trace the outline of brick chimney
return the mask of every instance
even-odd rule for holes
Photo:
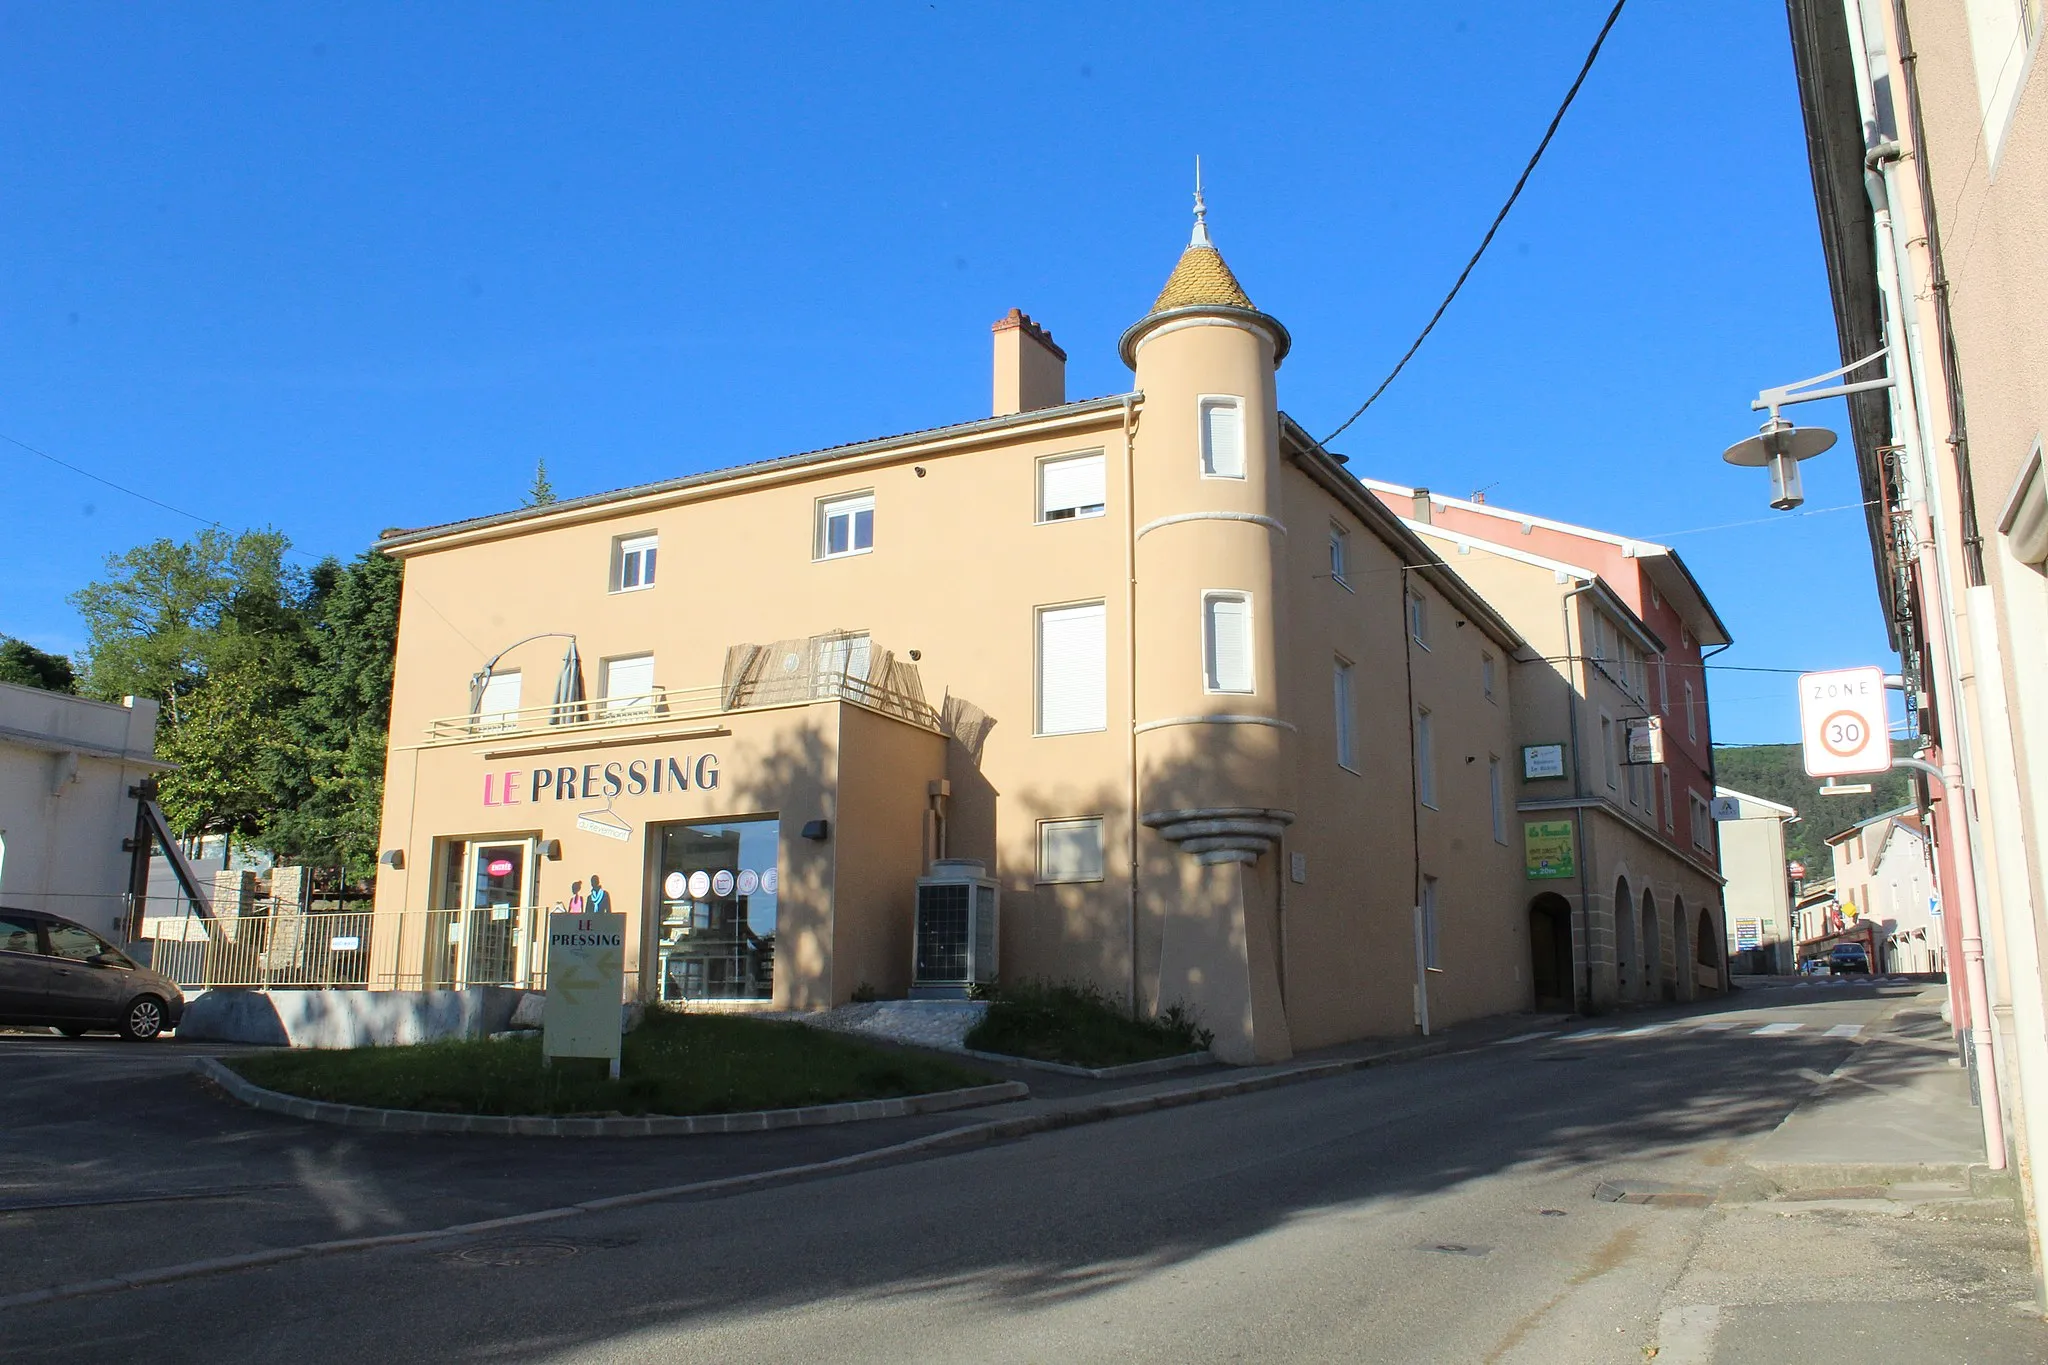
[[[1414,488],[1412,492],[1412,520],[1424,523],[1433,523],[1433,518],[1430,491],[1426,488]]]
[[[1064,368],[1067,356],[1047,331],[1015,307],[1005,317],[993,324],[993,415],[998,416],[1062,405],[1065,400]]]

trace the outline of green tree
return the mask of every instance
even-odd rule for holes
[[[64,656],[40,650],[17,637],[0,636],[0,682],[69,694],[75,690],[75,678],[72,664]]]
[[[534,477],[527,495],[527,506],[532,507],[546,506],[557,500],[547,473],[545,459],[537,461]]]
[[[264,842],[279,854],[343,867],[354,879],[372,875],[376,855],[401,581],[401,564],[372,550],[346,566],[328,560],[314,570],[306,648],[300,661],[296,701],[285,718],[290,741],[269,757],[268,780],[275,808],[263,831]]]
[[[179,766],[160,780],[160,800],[168,823],[186,837],[223,833],[256,836],[271,818],[272,806],[266,776],[291,743],[285,716],[290,690],[289,680],[260,659],[246,659],[212,673],[181,698],[180,719],[161,737],[159,756]]]

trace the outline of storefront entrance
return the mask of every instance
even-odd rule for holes
[[[658,992],[662,1000],[770,1000],[773,994],[779,877],[779,820],[767,818],[649,825],[648,840],[653,871],[647,895],[655,930]]]
[[[457,988],[479,985],[527,985],[534,923],[531,890],[535,846],[532,837],[443,841],[439,904],[428,918],[425,949],[427,985]]]

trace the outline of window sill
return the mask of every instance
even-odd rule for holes
[[[1355,776],[1363,777],[1362,770],[1350,764],[1339,760],[1336,765],[1342,770]]]
[[[1418,804],[1423,808],[1427,809],[1434,812],[1439,810],[1438,804],[1430,800],[1421,800]]]
[[[647,582],[629,587],[615,586],[608,589],[608,595],[623,595],[637,593],[651,590],[657,585],[653,582]]]
[[[1055,738],[1082,735],[1107,733],[1110,728],[1106,725],[1084,729],[1050,732],[1044,731],[1034,731],[1032,738]]]
[[[1341,575],[1332,574],[1328,576],[1332,582],[1346,591],[1355,595],[1356,591],[1355,587],[1349,582],[1347,578]]]
[[[1035,879],[1032,885],[1036,887],[1080,885],[1103,885],[1107,880],[1106,876],[1092,878],[1060,879],[1054,880],[1042,879]]]
[[[1206,480],[1219,480],[1241,482],[1246,481],[1247,476],[1241,473],[1235,474],[1216,473],[1205,470],[1200,477]]]
[[[1106,509],[1098,508],[1092,511],[1079,511],[1070,516],[1056,516],[1040,515],[1035,524],[1043,526],[1060,525],[1089,520],[1100,519],[1106,517]]]
[[[873,546],[841,552],[818,555],[814,557],[814,562],[824,562],[840,560],[865,556],[873,553]]]

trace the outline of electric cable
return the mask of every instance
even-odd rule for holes
[[[1493,220],[1479,245],[1443,300],[1408,350],[1374,392],[1338,427],[1321,441],[1327,445],[1357,420],[1385,391],[1402,371],[1443,316],[1484,254],[1530,178],[1593,66],[1611,30],[1620,16],[1626,0],[1617,0],[1601,28],[1578,73],[1507,199]]]

